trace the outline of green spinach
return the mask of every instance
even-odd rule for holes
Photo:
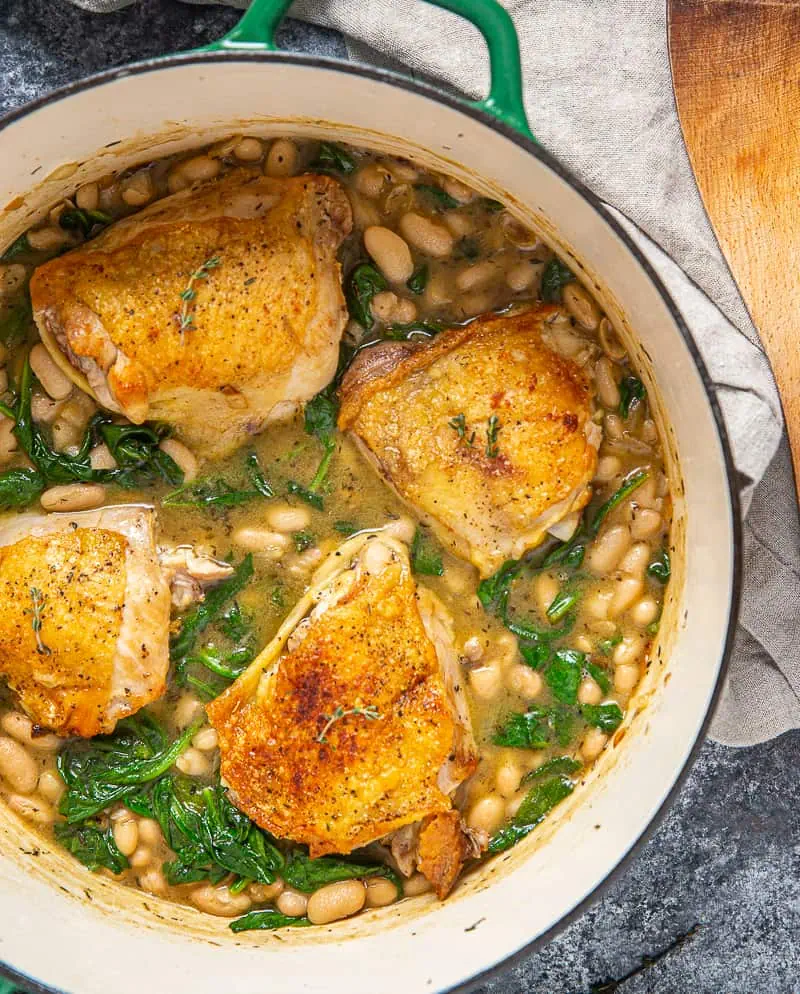
[[[229,928],[235,933],[251,930],[272,930],[287,927],[305,927],[312,924],[307,917],[297,917],[287,916],[269,909],[261,909],[252,911],[233,921],[229,924]]]
[[[376,267],[370,263],[361,263],[352,270],[347,280],[345,294],[348,310],[351,318],[368,331],[373,328],[374,320],[371,310],[371,302],[376,294],[388,289],[388,282]]]
[[[543,301],[553,303],[561,300],[563,286],[575,280],[575,276],[569,268],[556,257],[548,262],[543,271],[541,285],[541,296]]]
[[[523,800],[516,814],[509,824],[500,829],[491,839],[489,845],[489,853],[504,852],[525,837],[542,822],[550,810],[572,793],[575,783],[564,774],[547,777],[533,787]]]
[[[641,380],[634,376],[626,376],[621,381],[619,385],[620,401],[619,411],[623,418],[627,419],[633,406],[641,402],[646,397],[646,390]]]
[[[411,546],[411,562],[413,571],[418,574],[423,575],[442,576],[444,572],[442,557],[436,546],[426,535],[421,527],[417,527]]]
[[[91,819],[79,824],[58,823],[54,825],[54,834],[57,841],[92,872],[105,867],[115,874],[121,873],[129,867],[129,862],[116,845],[110,824],[103,828],[98,821]]]

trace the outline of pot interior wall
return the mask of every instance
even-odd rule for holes
[[[230,935],[224,922],[121,888],[36,843],[11,812],[0,810],[0,919],[16,924],[1,937],[0,960],[50,986],[83,994],[133,994],[145,986],[171,991],[294,994],[298,991],[433,991],[448,988],[492,966],[553,926],[595,889],[635,843],[665,800],[699,734],[716,685],[729,623],[734,565],[732,516],[723,451],[700,374],[669,308],[620,235],[554,169],[478,119],[422,93],[328,64],[296,57],[186,60],[95,82],[10,121],[2,132],[0,244],[6,244],[54,202],[90,179],[236,132],[262,135],[289,134],[335,138],[409,156],[464,178],[487,194],[505,199],[566,253],[626,332],[661,418],[675,498],[675,565],[655,661],[625,725],[585,785],[524,843],[472,874],[443,906],[427,896],[321,930]]]

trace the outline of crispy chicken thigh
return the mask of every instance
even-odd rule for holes
[[[34,723],[63,735],[90,736],[111,731],[119,719],[132,713],[163,694],[169,662],[168,650],[170,595],[156,552],[153,511],[148,508],[130,505],[76,513],[23,514],[0,524],[0,672]]]
[[[347,195],[334,179],[316,174],[278,180],[237,171],[214,184],[174,194],[119,222],[92,241],[37,268],[30,285],[34,314],[42,339],[61,368],[104,407],[139,424],[148,418],[169,422],[188,446],[211,459],[226,454],[269,422],[286,417],[331,381],[338,362],[338,345],[346,320],[336,251],[353,224]]]
[[[426,864],[436,889],[445,894],[454,879],[444,854],[437,853],[437,837],[453,851],[452,834],[465,834],[457,812],[453,811],[451,794],[474,770],[478,761],[449,623],[437,598],[413,582],[406,546],[382,532],[362,533],[347,542],[320,567],[306,596],[283,624],[275,638],[242,676],[206,709],[219,737],[222,776],[238,806],[273,835],[308,844],[312,856],[353,851],[409,825],[447,815],[456,827],[448,833],[429,833]],[[460,842],[454,853],[468,852]]]
[[[547,530],[588,503],[600,432],[591,420],[591,390],[579,366],[550,349],[542,340],[542,323],[555,309],[546,306],[509,316],[487,316],[444,332],[428,345],[389,341],[364,350],[356,359],[342,382],[339,427],[353,432],[372,463],[403,499],[428,521],[443,542],[487,577],[507,559],[519,557],[541,542]]]

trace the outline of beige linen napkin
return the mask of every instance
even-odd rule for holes
[[[699,345],[716,386],[732,442],[745,513],[745,582],[736,649],[710,735],[725,744],[749,746],[800,725],[800,656],[794,644],[800,609],[800,538],[790,465],[777,394],[761,345],[718,248],[694,184],[674,106],[667,50],[664,0],[515,0],[505,3],[519,32],[526,83],[526,106],[533,130],[543,145],[616,211],[670,289]],[[291,15],[344,32],[352,58],[433,77],[474,98],[486,91],[488,80],[485,46],[475,30],[455,16],[417,0],[301,0],[292,6]],[[104,13],[136,0],[72,0],[86,9]],[[247,0],[223,0],[243,8]]]

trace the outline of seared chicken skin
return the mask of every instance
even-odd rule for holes
[[[138,424],[150,417],[174,425],[177,435],[198,453],[213,459],[226,454],[270,421],[285,418],[332,380],[337,365],[339,341],[347,319],[336,252],[352,225],[349,200],[336,180],[316,174],[278,180],[236,171],[215,183],[174,194],[113,225],[96,239],[37,268],[29,286],[35,319],[44,343],[64,371],[104,407]]]
[[[444,642],[452,637],[439,600],[413,582],[406,546],[382,532],[363,533],[348,541],[320,567],[308,592],[261,655],[228,690],[206,707],[211,722],[218,732],[222,775],[237,806],[273,835],[308,844],[311,856],[351,852],[406,826],[446,815],[463,832],[458,814],[452,808],[451,794],[474,770],[478,761],[454,650]],[[444,895],[455,879],[432,833],[425,862],[435,888]],[[453,831],[437,836],[453,852]]]
[[[169,662],[168,650],[170,595],[156,552],[153,511],[147,508],[130,505],[76,513],[22,514],[0,524],[0,672],[34,723],[63,735],[91,736],[112,731],[117,721],[163,695]]]
[[[342,382],[339,427],[352,432],[379,473],[457,555],[472,562],[484,577],[494,573],[506,559],[518,558],[541,542],[547,530],[588,503],[600,432],[591,420],[591,390],[578,365],[551,350],[542,340],[542,324],[555,308],[546,306],[509,316],[487,316],[440,334],[431,345],[389,341],[364,350],[355,360]]]

